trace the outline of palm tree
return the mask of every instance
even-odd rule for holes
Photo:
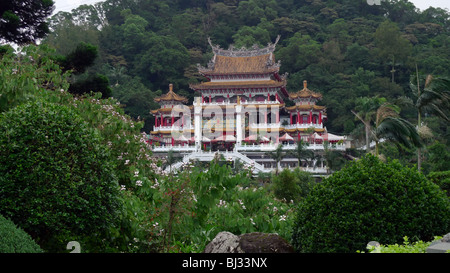
[[[418,120],[417,126],[419,131],[424,126],[422,123],[422,116],[426,113],[436,115],[446,121],[450,120],[447,114],[449,108],[450,92],[450,80],[443,78],[435,78],[431,75],[427,75],[425,82],[424,89],[420,90],[420,84],[418,71],[416,63],[416,79],[417,85],[410,81],[410,87],[416,101],[412,103],[417,110]],[[421,149],[418,147],[418,170],[421,171]]]
[[[356,100],[356,106],[355,108],[356,112],[352,110],[350,111],[364,124],[365,130],[366,153],[370,151],[370,141],[371,129],[372,125],[371,124],[374,120],[377,110],[382,104],[386,102],[386,98],[372,97],[361,97]]]
[[[284,157],[285,156],[285,152],[283,150],[283,145],[281,144],[280,143],[274,151],[270,151],[265,154],[269,155],[274,161],[275,159],[276,165],[276,175],[278,175],[279,163]]]
[[[375,139],[375,153],[378,157],[379,153],[379,143],[382,138],[387,140],[396,142],[404,145],[408,147],[414,146],[417,147],[421,147],[422,145],[420,138],[416,129],[410,122],[400,117],[399,114],[400,110],[399,107],[391,103],[385,103],[377,109],[376,114],[375,127],[372,133]]]
[[[167,155],[165,164],[167,168],[168,166],[169,168],[169,174],[172,174],[172,165],[181,160],[181,158],[175,156],[173,151],[174,150],[170,149]]]
[[[345,162],[343,155],[339,152],[330,148],[330,144],[327,140],[323,142],[324,149],[323,153],[323,157],[325,160],[327,169],[327,173],[329,173]]]
[[[298,167],[302,166],[301,165],[301,159],[309,160],[312,156],[312,151],[306,149],[309,145],[309,142],[305,142],[301,139],[296,141],[296,148],[292,151],[288,152],[288,153],[298,159]]]

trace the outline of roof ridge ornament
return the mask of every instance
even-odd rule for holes
[[[223,49],[218,45],[213,45],[210,37],[207,38],[208,42],[211,47],[214,54],[227,57],[250,57],[264,55],[269,54],[274,52],[275,48],[279,41],[281,36],[279,34],[274,43],[269,42],[266,47],[260,48],[256,44],[249,48],[242,47],[238,49],[233,45],[230,45],[228,49]]]

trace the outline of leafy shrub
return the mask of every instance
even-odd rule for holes
[[[445,191],[448,197],[449,196],[450,198],[450,170],[446,171],[432,172],[427,175],[427,178],[434,183],[438,185],[441,189]]]
[[[114,223],[120,204],[118,197],[119,188],[106,146],[100,144],[101,139],[96,130],[90,129],[77,113],[68,107],[46,102],[37,101],[16,107],[0,115],[0,196],[0,212],[26,231],[47,251],[60,251],[64,249],[68,241],[76,240],[94,246]],[[85,244],[82,249],[90,249]]]
[[[31,236],[21,229],[16,226],[13,222],[7,219],[0,215],[0,253],[41,253],[42,250],[31,237]]]
[[[297,216],[293,232],[292,243],[298,252],[354,252],[358,250],[363,250],[368,242],[373,240],[390,244],[394,244],[402,241],[404,235],[414,240],[431,240],[435,234],[445,234],[450,229],[450,204],[449,200],[438,186],[427,180],[424,175],[413,169],[405,168],[396,161],[384,163],[372,155],[367,155],[361,159],[355,161],[318,184],[312,191],[299,205],[297,209]]]
[[[166,252],[202,252],[205,246],[221,231],[227,231],[237,234],[259,231],[259,232],[276,233],[288,240],[291,236],[293,215],[292,205],[279,201],[263,187],[254,187],[250,181],[251,172],[248,168],[236,175],[230,165],[212,161],[208,168],[200,169],[190,164],[186,166],[184,171],[175,174],[163,175],[154,180],[139,176],[135,177],[142,183],[140,187],[133,189],[126,189],[127,195],[131,191],[143,201],[141,205],[148,204],[148,219],[139,218],[140,226],[144,227],[151,236],[147,241],[161,251]],[[138,209],[136,219],[140,217]]]
[[[306,196],[314,186],[316,183],[313,178],[309,173],[301,171],[298,167],[292,171],[288,169],[285,169],[276,176],[273,177],[273,190],[276,197],[281,200],[285,200],[288,202],[292,201],[296,203]]]
[[[41,98],[53,96],[54,92],[45,92],[48,90],[67,90],[69,85],[66,79],[68,74],[62,72],[58,65],[50,57],[54,51],[45,46],[27,46],[22,49],[23,54],[15,55],[12,50],[7,50],[0,59],[0,81],[1,85],[0,108],[0,112],[6,111],[22,103]]]

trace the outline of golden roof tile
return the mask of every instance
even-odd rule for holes
[[[319,93],[314,92],[307,88],[307,83],[306,79],[303,83],[304,87],[303,89],[295,93],[291,94],[289,94],[289,98],[293,100],[300,98],[312,98],[321,99],[322,97],[323,96]]]
[[[169,92],[161,96],[154,99],[155,102],[168,101],[174,101],[186,103],[188,102],[188,99],[173,92],[173,84],[170,84],[169,87]]]

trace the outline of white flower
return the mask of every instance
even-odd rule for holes
[[[125,163],[125,165],[128,165],[130,160],[126,160]]]
[[[246,208],[243,203],[243,201],[239,199],[238,201],[243,209],[245,210]]]
[[[253,218],[250,218],[251,223],[254,225],[255,225]]]
[[[279,221],[286,221],[286,215],[281,215]]]
[[[134,177],[138,177],[139,171],[140,170],[136,170],[134,173]]]
[[[139,180],[137,181],[136,182],[137,187],[138,186],[142,186],[142,182],[143,181]]]
[[[126,190],[126,189],[125,185],[121,185],[120,191],[121,190]]]

